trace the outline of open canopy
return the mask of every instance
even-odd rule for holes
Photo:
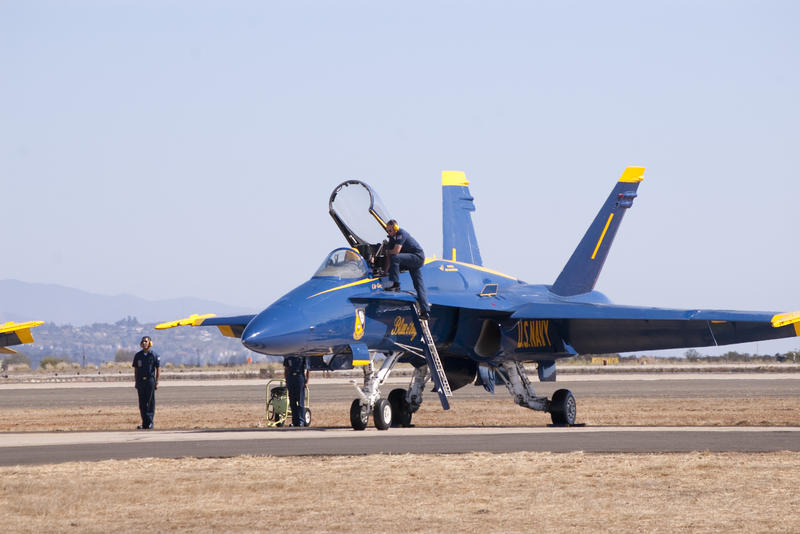
[[[349,180],[337,186],[332,193],[329,202],[329,212],[351,246],[358,248],[364,245],[377,244],[386,238],[386,224],[391,218],[379,197],[369,185],[357,180]]]

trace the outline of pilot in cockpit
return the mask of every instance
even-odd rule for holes
[[[430,309],[427,301],[426,290],[421,270],[424,264],[425,256],[423,250],[417,241],[405,230],[400,228],[396,220],[392,219],[386,225],[386,230],[389,237],[386,255],[386,269],[391,282],[384,290],[388,291],[396,291],[400,290],[399,276],[401,267],[408,269],[410,275],[417,294],[417,299],[420,309],[420,318],[428,320]]]

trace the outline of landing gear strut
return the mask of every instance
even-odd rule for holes
[[[380,386],[385,382],[398,359],[402,356],[403,352],[392,352],[387,356],[379,370],[375,372],[372,361],[364,367],[364,377],[363,386],[359,386],[354,382],[359,397],[352,402],[350,409],[350,420],[353,430],[364,430],[368,424],[370,414],[372,414],[375,427],[380,430],[387,430],[392,424],[392,405],[385,399],[380,398]]]
[[[575,424],[577,410],[576,402],[573,394],[567,389],[557,390],[550,401],[545,397],[536,396],[533,386],[520,362],[505,361],[502,365],[502,372],[498,373],[517,404],[538,411],[550,412],[553,424],[559,426],[570,426]]]
[[[391,391],[387,399],[381,398],[379,388],[385,382],[398,360],[404,354],[403,350],[388,354],[380,369],[376,372],[372,363],[364,367],[364,381],[362,387],[353,382],[360,397],[353,400],[350,409],[350,422],[353,430],[363,430],[368,426],[370,414],[376,429],[385,430],[392,426],[410,427],[412,415],[418,410],[422,402],[422,396],[425,386],[430,378],[430,371],[426,365],[415,368],[409,390],[398,388]]]

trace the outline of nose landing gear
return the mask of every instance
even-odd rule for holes
[[[430,379],[430,372],[428,366],[424,365],[415,368],[409,389],[396,388],[391,391],[387,399],[380,397],[379,387],[385,382],[398,359],[404,355],[403,351],[390,353],[379,370],[375,372],[372,363],[364,367],[364,385],[360,386],[353,382],[360,397],[352,401],[350,409],[350,419],[351,427],[355,430],[364,430],[368,426],[370,415],[372,415],[374,425],[379,430],[387,430],[390,426],[399,427],[410,427],[413,413],[418,410],[422,402],[422,395],[426,385]]]

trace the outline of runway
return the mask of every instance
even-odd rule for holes
[[[20,465],[149,457],[172,458],[190,457],[275,456],[397,454],[430,454],[482,452],[501,453],[528,451],[611,453],[678,452],[702,451],[733,452],[800,451],[800,427],[781,428],[769,427],[734,428],[684,427],[530,428],[499,428],[400,428],[387,431],[368,430],[359,432],[347,429],[176,431],[145,431],[5,434],[0,437],[0,465]]]
[[[0,466],[151,457],[171,458],[190,457],[345,455],[425,453],[432,454],[483,452],[497,453],[527,451],[618,453],[688,452],[692,451],[735,452],[800,451],[800,427],[581,427],[565,428],[496,426],[460,428],[395,428],[382,432],[370,427],[361,433],[348,428],[183,430],[0,433]],[[788,376],[671,375],[653,379],[646,377],[575,377],[555,383],[534,383],[538,393],[550,396],[556,388],[567,387],[578,396],[642,398],[661,397],[713,398],[718,397],[797,397],[800,393],[800,376]],[[7,407],[42,408],[54,406],[135,405],[135,395],[130,383],[79,384],[33,385],[8,384],[0,386],[0,405]],[[265,397],[265,381],[166,382],[159,390],[159,404],[203,404],[223,402],[251,402]],[[320,380],[311,384],[312,399],[322,402],[351,402],[355,391],[346,379]],[[455,392],[454,400],[480,398],[509,402],[508,394],[502,388],[492,397],[481,388],[468,386]],[[395,378],[385,389],[401,386],[407,381]]]
[[[566,388],[571,390],[579,401],[584,397],[677,398],[800,397],[800,373],[790,374],[672,374],[650,375],[599,375],[569,376],[556,382],[533,383],[537,394],[549,396],[557,389]],[[38,409],[36,408],[112,405],[136,407],[138,401],[131,382],[111,382],[89,383],[74,382],[55,384],[0,384],[0,407]],[[157,397],[159,406],[195,404],[248,403],[265,399],[266,380],[166,380],[159,386]],[[309,386],[312,402],[344,402],[346,408],[356,395],[349,379],[333,378],[312,380]],[[482,399],[510,402],[509,396],[504,386],[497,386],[495,395],[487,393],[482,387],[468,386],[454,391],[454,399]],[[394,387],[406,387],[410,379],[394,376],[382,389],[386,394]],[[426,393],[426,402],[438,402],[435,394]]]

